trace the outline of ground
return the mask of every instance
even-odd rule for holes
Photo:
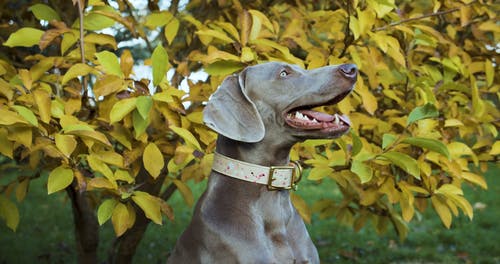
[[[316,214],[308,228],[314,241],[318,248],[323,263],[500,263],[500,244],[496,240],[500,234],[500,204],[497,199],[500,192],[500,165],[491,163],[491,168],[485,175],[489,187],[487,191],[469,186],[465,186],[465,195],[474,207],[474,219],[471,223],[467,217],[462,215],[454,219],[450,231],[443,227],[436,214],[430,209],[411,223],[409,236],[404,242],[400,242],[396,234],[390,229],[384,234],[379,236],[370,225],[356,233],[350,228],[340,224],[334,219],[319,220]],[[5,227],[4,223],[0,223],[0,263],[76,263],[74,245],[73,224],[70,203],[63,192],[47,196],[45,187],[46,176],[32,182],[30,189],[25,201],[19,205],[21,220],[16,233]],[[138,250],[133,263],[164,263],[169,249],[174,245],[176,239],[188,223],[192,209],[188,208],[178,193],[172,197],[171,203],[174,207],[177,219],[160,226],[151,224]],[[307,201],[312,201],[324,196],[335,197],[335,185],[332,181],[319,185],[304,179],[299,192]],[[107,250],[111,245],[114,234],[109,222],[101,229],[100,259],[104,262]],[[204,183],[195,187],[195,195],[199,196],[204,187]]]

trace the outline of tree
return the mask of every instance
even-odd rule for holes
[[[79,262],[96,263],[99,225],[111,219],[117,237],[110,255],[110,263],[129,263],[149,222],[161,224],[164,216],[174,218],[168,199],[174,191],[179,190],[189,205],[194,202],[187,181],[199,182],[209,175],[216,135],[203,125],[201,112],[210,95],[227,75],[259,62],[279,60],[296,64],[309,69],[331,64],[355,62],[360,70],[355,92],[336,106],[322,107],[328,113],[334,107],[350,117],[354,126],[348,135],[336,140],[311,140],[294,147],[290,158],[306,163],[309,180],[321,182],[326,177],[334,179],[344,199],[315,201],[310,209],[297,194],[292,197],[303,218],[308,221],[312,212],[324,217],[334,217],[358,230],[371,220],[380,232],[391,224],[402,239],[408,234],[407,224],[418,210],[424,211],[430,204],[448,229],[460,210],[472,219],[472,208],[462,194],[462,184],[473,184],[485,189],[487,185],[481,175],[490,161],[498,161],[500,146],[498,139],[498,44],[497,5],[492,1],[394,1],[300,1],[193,0],[184,6],[173,0],[167,9],[160,9],[157,1],[151,0],[140,10],[129,1],[8,1],[1,4],[0,91],[0,154],[16,162],[4,163],[2,170],[14,167],[23,172],[0,188],[0,216],[13,231],[18,225],[19,215],[12,193],[20,204],[26,194],[30,181],[48,171],[47,188],[49,194],[65,190],[72,203]],[[138,79],[133,71],[136,64],[149,65],[153,71],[151,79]],[[188,77],[201,69],[210,75],[206,81],[192,82]],[[142,49],[130,44],[131,39],[140,39],[144,45]],[[182,81],[187,81],[189,92],[180,89]],[[115,29],[113,35],[105,33],[108,28]]]

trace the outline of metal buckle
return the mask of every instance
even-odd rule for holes
[[[267,186],[268,190],[288,190],[292,189],[295,182],[295,167],[293,166],[271,166],[270,169]],[[292,173],[289,186],[274,186],[272,183],[276,178],[273,177],[274,173],[277,170],[291,170],[291,174]]]

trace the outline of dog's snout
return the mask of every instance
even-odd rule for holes
[[[354,64],[343,64],[339,66],[339,71],[342,75],[348,79],[356,80],[358,70],[356,65]]]

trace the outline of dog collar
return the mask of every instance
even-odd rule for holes
[[[298,182],[301,180],[302,169],[299,163],[296,161],[291,162],[290,165],[284,166],[274,166],[268,167],[233,159],[216,152],[214,154],[214,159],[212,167],[213,170],[230,177],[250,182],[266,185],[269,190],[287,190],[291,189],[296,190]]]

